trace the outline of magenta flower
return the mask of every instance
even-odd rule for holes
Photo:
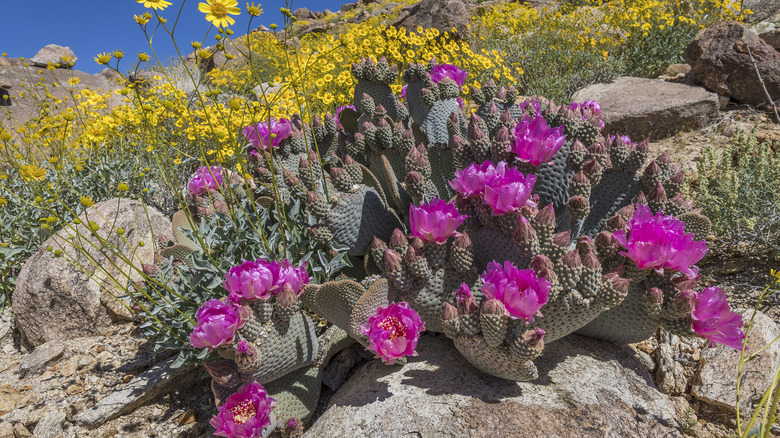
[[[689,277],[695,277],[699,269],[695,265],[707,252],[706,241],[693,241],[693,234],[684,234],[684,222],[678,220],[673,216],[664,216],[660,211],[654,216],[647,205],[638,204],[634,215],[627,225],[628,235],[622,230],[618,230],[613,233],[614,238],[628,251],[619,253],[633,260],[639,269],[654,269],[661,274],[665,268],[679,271]]]
[[[492,214],[495,216],[519,211],[522,207],[527,205],[532,206],[537,206],[531,199],[532,190],[536,180],[536,175],[531,174],[525,175],[515,168],[507,168],[505,162],[500,162],[496,169],[496,178],[485,183],[484,202],[493,210]]]
[[[484,195],[486,180],[490,183],[497,177],[496,169],[490,161],[486,161],[479,165],[473,163],[462,170],[455,171],[455,178],[448,183],[457,193],[464,197],[479,196]],[[506,167],[501,168],[505,171]]]
[[[239,307],[232,304],[227,304],[217,299],[210,299],[202,306],[197,310],[196,317],[198,323],[190,335],[190,342],[193,347],[198,348],[209,348],[209,350],[231,343],[234,339],[237,330],[243,327],[244,320],[241,316]]]
[[[523,120],[518,123],[513,130],[514,140],[515,140],[512,152],[516,153],[519,160],[530,163],[538,168],[543,163],[549,161],[565,142],[567,136],[563,134],[563,127],[551,128],[542,116],[531,117],[527,115]]]
[[[407,97],[407,92],[408,84],[404,84],[406,85],[403,85],[400,94],[400,96],[402,100],[406,101]]]
[[[460,88],[464,86],[468,73],[468,72],[457,67],[451,64],[439,64],[441,65],[434,66],[431,71],[431,78],[433,82],[438,84],[444,77],[448,77],[456,82]]]
[[[527,324],[533,322],[536,316],[540,316],[539,309],[547,303],[551,284],[545,277],[537,277],[533,269],[519,269],[509,261],[505,261],[503,267],[495,261],[491,261],[488,265],[485,272],[480,276],[483,282],[482,291],[487,299],[497,299],[503,303],[511,318],[516,319],[522,319]]]
[[[270,121],[270,129],[268,123],[262,122],[252,125],[247,126],[242,130],[243,134],[255,148],[262,150],[266,150],[271,147],[278,148],[280,142],[290,136],[292,129],[292,124],[288,119],[281,118],[277,121],[274,117]]]
[[[416,356],[416,347],[420,332],[425,331],[425,323],[421,321],[419,315],[405,302],[391,303],[386,307],[378,307],[375,315],[371,316],[366,323],[360,326],[364,335],[368,336],[370,345],[366,348],[374,352],[387,364],[392,364],[398,359],[405,356]]]
[[[693,332],[711,341],[712,347],[720,343],[740,351],[746,334],[740,329],[743,325],[742,317],[730,309],[725,293],[719,287],[708,287],[698,294],[691,316]]]
[[[211,190],[218,190],[223,183],[222,167],[214,166],[209,167],[205,166],[201,166],[197,170],[195,174],[189,182],[187,188],[191,195],[195,196],[204,194]]]
[[[262,385],[256,382],[243,385],[237,392],[226,399],[225,403],[218,407],[218,414],[210,420],[210,424],[217,429],[213,435],[233,438],[254,438],[262,436],[263,429],[271,424],[270,412],[277,406],[277,401],[268,395]]]
[[[456,300],[460,303],[465,303],[472,299],[472,295],[471,291],[469,287],[466,283],[461,283],[460,287],[456,292]]]
[[[413,235],[427,242],[440,244],[446,242],[450,236],[456,236],[461,235],[456,230],[465,220],[469,216],[465,215],[460,215],[455,206],[440,199],[433,199],[429,204],[418,206],[410,205],[410,226]]]
[[[270,291],[274,284],[274,275],[269,268],[266,262],[260,260],[256,262],[250,261],[245,261],[240,265],[229,269],[225,276],[223,284],[226,290],[231,294],[239,294],[244,298],[248,300],[255,300],[260,299],[265,300],[271,297]]]
[[[274,276],[274,283],[269,292],[273,295],[277,295],[284,290],[289,289],[297,296],[299,296],[304,286],[309,283],[309,277],[306,268],[308,262],[303,262],[302,266],[296,267],[292,265],[285,259],[280,262],[272,261],[269,264],[269,268]]]
[[[586,110],[590,110],[594,114],[601,114],[601,108],[599,103],[594,100],[587,99],[582,102],[583,103],[573,102],[570,104],[569,109],[575,110],[579,108]]]

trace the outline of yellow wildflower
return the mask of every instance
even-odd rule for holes
[[[206,20],[212,22],[215,26],[222,27],[226,27],[235,23],[235,20],[228,15],[240,15],[240,10],[237,6],[237,0],[207,0],[208,3],[200,2],[198,6],[199,11],[206,14]]]
[[[106,65],[111,59],[112,55],[108,53],[103,53],[99,54],[94,58],[96,62],[100,65]]]
[[[247,12],[252,16],[260,16],[263,12],[264,11],[260,8],[258,7],[261,5],[255,6],[253,1],[253,3],[248,3],[246,4],[247,8]]]
[[[149,21],[151,19],[151,15],[147,12],[139,16],[138,15],[134,15],[134,17],[133,17],[138,24],[142,26],[146,25]]]
[[[22,178],[26,181],[41,181],[45,179],[46,175],[46,170],[36,165],[22,165],[19,171]]]
[[[136,0],[138,4],[143,4],[143,6],[147,8],[151,8],[157,10],[164,10],[168,6],[172,4],[165,0]]]

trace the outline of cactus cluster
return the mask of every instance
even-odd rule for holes
[[[397,227],[389,238],[377,235],[364,255],[365,284],[338,282],[305,299],[313,310],[360,339],[362,335],[354,330],[370,313],[357,303],[406,301],[422,316],[428,330],[446,333],[471,364],[488,373],[511,380],[532,380],[537,374],[531,360],[542,352],[544,342],[551,342],[574,331],[617,342],[634,342],[651,336],[660,325],[681,334],[692,335],[690,309],[679,296],[694,288],[696,280],[675,270],[637,269],[636,262],[626,255],[611,233],[624,230],[639,205],[683,221],[687,232],[702,240],[709,234],[710,224],[681,192],[683,174],[679,165],[671,162],[667,153],[650,161],[647,141],[636,143],[625,137],[601,136],[600,112],[584,105],[559,106],[539,98],[521,100],[515,88],[497,87],[491,80],[470,91],[478,106],[470,115],[458,106],[459,87],[448,77],[435,84],[431,78],[431,65],[411,64],[405,74],[409,118],[391,118],[368,91],[381,88],[367,75],[355,75],[362,94],[356,101],[356,111],[343,111],[332,154],[364,162],[378,178],[400,218],[408,215],[410,209],[437,199],[451,199],[454,194],[458,212],[469,216],[457,233],[444,242],[428,242]],[[530,270],[551,283],[548,299],[532,323],[511,317],[500,301],[485,298],[480,275],[492,260]],[[500,206],[489,197],[519,197],[519,193],[495,193],[495,186],[476,196],[465,196],[456,190],[459,173],[485,168],[486,162],[504,167],[503,172],[519,171],[533,186],[525,205]],[[558,147],[541,164],[525,158],[520,150],[519,124],[534,123],[559,132]],[[333,300],[324,306],[316,296],[330,296],[323,291],[352,297],[338,302],[348,308],[338,310],[340,317],[333,319]],[[464,284],[474,296],[460,303],[455,297]],[[386,70],[382,59],[375,66],[368,60],[360,64],[364,70]],[[391,102],[383,93],[377,101]]]
[[[379,353],[375,340],[403,337],[414,345],[420,329],[444,333],[470,363],[487,374],[515,381],[533,380],[539,375],[533,362],[546,344],[574,332],[617,342],[635,342],[650,337],[660,325],[680,335],[704,335],[693,320],[718,313],[698,306],[696,262],[704,255],[710,223],[681,192],[684,174],[666,153],[651,161],[647,141],[636,143],[627,137],[603,136],[600,110],[595,102],[562,106],[540,98],[521,98],[515,87],[498,87],[491,79],[470,92],[475,105],[463,105],[460,94],[467,73],[449,65],[411,64],[402,76],[406,82],[405,99],[396,99],[389,85],[397,79],[398,70],[383,58],[352,65],[356,83],[354,107],[339,110],[338,119],[314,117],[310,127],[294,116],[289,130],[271,146],[255,141],[252,162],[261,203],[300,201],[318,223],[307,228],[313,241],[328,247],[333,241],[347,248],[357,281],[344,279],[303,286],[299,298],[304,307],[335,325],[317,340],[311,321],[300,309],[298,295],[285,291],[268,300],[242,302],[249,314],[231,346],[217,350],[227,359],[209,365],[216,397],[220,401],[249,379],[265,384],[273,396],[276,387],[315,384],[318,390],[323,360],[352,339]],[[291,397],[277,409],[292,409],[297,419],[307,419],[311,400]],[[396,343],[393,351],[414,351]],[[656,238],[660,250],[647,252]],[[397,358],[392,354],[381,358],[392,364]]]

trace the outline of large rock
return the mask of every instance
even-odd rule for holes
[[[736,379],[740,361],[740,352],[723,345],[707,350],[702,356],[702,360],[691,391],[692,395],[703,402],[725,409],[731,412],[736,412]],[[774,342],[771,346],[757,354],[755,358],[744,364],[740,389],[740,399],[741,409],[747,410],[760,399],[769,387],[780,364],[780,344]],[[770,317],[761,312],[757,312],[747,343],[746,357],[764,347],[780,335],[780,328]],[[747,327],[753,309],[739,311]]]
[[[741,23],[733,21],[723,21],[699,32],[687,47],[685,55],[686,62],[691,65],[691,73],[697,81],[716,93],[729,96],[745,104],[756,105],[767,103],[768,99],[762,87],[748,52],[749,48],[769,94],[774,99],[780,99],[780,53]]]
[[[767,43],[775,49],[780,51],[780,29],[776,29],[772,30],[769,30],[758,35],[763,41]]]
[[[4,110],[10,110],[10,117],[1,117],[0,122],[7,128],[13,128],[41,116],[41,109],[44,103],[48,104],[47,109],[51,114],[59,114],[67,108],[73,108],[82,101],[74,100],[73,95],[78,94],[87,89],[97,93],[110,93],[123,87],[121,83],[109,81],[104,75],[94,75],[77,70],[54,69],[53,71],[44,68],[34,67],[28,63],[27,68],[22,64],[9,67],[0,67],[0,81],[10,94],[10,107]],[[107,111],[122,103],[122,95],[111,95],[107,102]],[[52,98],[42,98],[41,95],[46,96],[48,91]],[[55,82],[61,85],[57,87],[50,85]],[[19,96],[24,91],[24,97]],[[44,85],[46,90],[41,89]]]
[[[758,22],[771,17],[776,14],[780,13],[780,3],[776,0],[742,0],[741,5],[743,10],[748,9],[753,10],[753,14],[746,16],[745,20],[752,23]]]
[[[417,3],[402,10],[399,16],[392,24],[392,26],[405,28],[410,31],[416,32],[418,26],[425,28],[435,28],[442,32],[451,32],[453,27],[457,28],[458,33],[465,33],[470,22],[471,11],[477,4],[471,0],[422,0]]]
[[[419,356],[402,366],[387,366],[376,360],[363,365],[331,398],[328,408],[303,436],[310,437],[394,437],[407,436],[430,437],[446,436],[467,437],[503,436],[578,437],[616,437],[620,436],[669,437],[681,436],[670,399],[655,388],[645,368],[629,348],[575,335],[571,335],[546,346],[544,354],[536,361],[541,377],[533,382],[517,383],[493,377],[477,371],[456,351],[451,341],[443,336],[423,336],[418,345]]]
[[[12,300],[17,326],[25,342],[34,347],[53,340],[100,334],[115,321],[127,319],[130,315],[125,306],[113,297],[125,294],[124,287],[131,281],[141,281],[140,268],[141,263],[151,264],[154,260],[155,236],[171,235],[171,221],[158,211],[133,200],[116,198],[93,205],[79,216],[80,225],[70,224],[43,243],[42,248],[25,263],[18,276]],[[63,256],[57,257],[45,249],[49,246],[63,251]],[[95,238],[88,227],[90,221],[99,227]],[[74,236],[73,241],[85,250],[75,249],[68,236]],[[116,231],[122,227],[126,232],[121,237]]]
[[[605,124],[604,133],[626,135],[630,136],[633,140],[642,140],[648,138],[655,140],[670,136],[682,130],[689,130],[706,126],[710,120],[718,115],[718,97],[703,88],[660,80],[629,77],[621,77],[608,84],[593,84],[575,93],[573,99],[580,102],[586,99],[597,100],[601,106]]]
[[[41,67],[47,67],[49,63],[60,68],[69,68],[73,66],[69,63],[75,63],[78,59],[70,47],[65,47],[54,44],[49,44],[42,48],[30,61],[33,65]]]

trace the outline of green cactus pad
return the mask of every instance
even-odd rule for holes
[[[711,221],[707,217],[698,213],[690,212],[679,216],[678,219],[685,222],[685,233],[693,233],[695,240],[706,240],[711,233],[712,225]]]
[[[317,355],[318,345],[313,321],[301,312],[296,312],[287,323],[279,323],[273,318],[262,325],[256,318],[249,318],[239,333],[257,348],[261,362],[257,371],[248,376],[241,376],[248,381],[255,380],[262,384],[269,382],[297,369],[312,363]]]
[[[389,295],[390,293],[388,281],[384,278],[375,282],[363,296],[358,300],[353,309],[348,327],[348,331],[351,336],[358,338],[363,338],[363,334],[360,326],[368,321],[368,318],[375,314],[379,306],[387,306],[390,302]]]
[[[431,106],[425,118],[421,124],[416,120],[420,125],[428,140],[428,145],[440,144],[448,144],[449,140],[449,136],[446,122],[451,113],[460,114],[460,108],[455,98],[449,99],[439,100],[435,101],[432,107]]]
[[[284,424],[291,419],[296,419],[304,423],[310,419],[317,407],[322,385],[322,374],[320,368],[315,366],[309,366],[292,372],[264,385],[267,392],[270,396],[277,400],[278,404],[274,411],[278,424]]]
[[[369,81],[363,79],[359,79],[355,87],[353,103],[358,113],[364,113],[361,102],[361,98],[364,92],[373,98],[375,105],[382,105],[385,109],[390,117],[395,120],[398,116],[398,105],[396,98],[389,85]]]
[[[167,259],[171,257],[182,261],[186,261],[188,256],[194,252],[191,248],[185,245],[181,244],[175,244],[175,245],[165,248],[160,251],[160,257]]]
[[[327,223],[333,234],[335,240],[350,247],[348,255],[363,255],[375,236],[387,240],[395,228],[399,228],[401,225],[393,213],[387,208],[379,194],[374,190],[366,186],[360,186],[355,192],[342,194],[332,207],[327,219]]]
[[[533,256],[533,254],[518,246],[511,237],[498,230],[488,227],[482,227],[474,232],[469,232],[474,252],[474,265],[478,271],[484,270],[488,263],[494,260],[503,264],[503,261],[508,260],[518,266],[527,266]]]
[[[471,335],[461,334],[454,341],[455,347],[473,366],[481,371],[494,376],[513,381],[530,381],[538,378],[538,372],[533,362],[521,359],[513,355],[507,346],[490,347],[480,335]]]
[[[591,322],[576,332],[580,334],[605,340],[610,342],[626,344],[640,342],[653,336],[658,327],[659,321],[647,314],[644,305],[645,300],[644,291],[648,288],[632,282],[627,296],[620,304],[602,313]]]
[[[590,204],[590,212],[583,224],[581,234],[594,238],[602,229],[606,220],[614,215],[623,207],[632,203],[632,199],[639,193],[640,179],[638,175],[620,172],[607,171],[602,175],[601,180],[592,190],[589,200]]]
[[[580,294],[575,290],[569,290],[559,294],[555,301],[549,302],[540,309],[544,317],[536,318],[533,324],[547,331],[544,338],[545,343],[552,342],[582,327],[587,324],[599,315],[604,310],[601,306],[592,304],[590,300],[583,300]]]
[[[188,247],[194,251],[197,251],[201,249],[200,244],[190,239],[181,229],[192,231],[192,227],[186,212],[180,209],[179,211],[175,212],[172,218],[172,223],[173,235],[175,243]]]
[[[347,330],[350,326],[350,322],[352,311],[360,298],[366,293],[366,289],[359,283],[351,280],[330,281],[320,285],[308,285],[304,288],[300,298],[305,306],[320,316],[337,326]]]

